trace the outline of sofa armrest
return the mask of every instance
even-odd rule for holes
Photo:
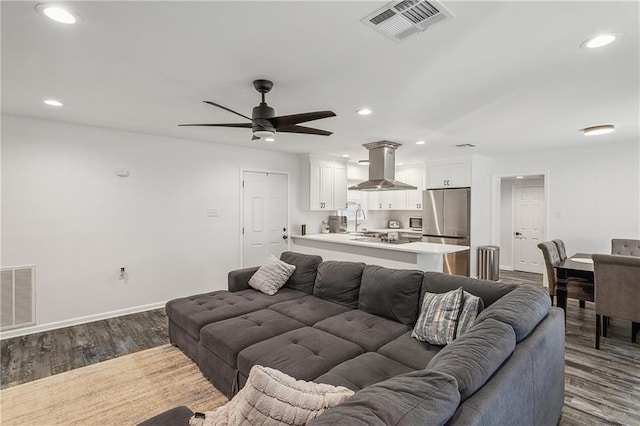
[[[259,266],[255,266],[257,267],[252,267],[230,271],[228,274],[228,290],[231,292],[241,291],[242,290],[249,289],[248,281],[259,268]]]

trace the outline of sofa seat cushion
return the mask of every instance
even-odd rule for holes
[[[357,391],[371,385],[408,372],[414,371],[412,368],[388,358],[378,353],[372,352],[368,352],[350,360],[344,362],[331,369],[331,370],[315,379],[315,382],[347,387],[353,391]]]
[[[476,324],[491,318],[492,318],[510,325],[514,329],[516,337],[516,341],[519,342],[527,336],[540,322],[549,312],[551,307],[551,301],[547,293],[544,289],[531,286],[522,286],[506,295],[488,308],[481,312],[476,319]]]
[[[272,305],[270,309],[280,313],[310,326],[326,318],[351,310],[349,307],[320,299],[312,295],[308,295],[303,297]]]
[[[483,386],[513,352],[516,344],[513,328],[508,325],[493,319],[488,319],[477,324],[468,332],[448,345],[432,358],[427,367],[428,369],[442,372],[455,377],[458,384],[458,389],[463,402]]]
[[[247,378],[252,366],[259,365],[276,369],[299,380],[312,380],[328,371],[335,366],[362,353],[362,349],[357,345],[325,332],[311,327],[306,327],[299,329],[293,330],[253,345],[241,351],[238,356],[238,371]]]
[[[200,344],[232,367],[237,367],[237,356],[240,351],[256,343],[281,334],[291,330],[304,327],[303,323],[268,309],[263,309],[207,325],[202,328],[200,334]]]
[[[318,271],[313,291],[314,296],[333,302],[345,305],[354,309],[358,307],[358,298],[362,275],[365,264],[360,262],[338,261],[324,261],[318,267]]]
[[[341,404],[328,410],[318,417],[310,422],[308,426],[328,426],[338,425],[361,426],[379,426],[394,425],[403,426],[426,425],[445,425],[459,406],[460,399],[455,378],[449,375],[440,372],[425,370],[419,370],[391,378],[387,380],[367,387],[357,392]]]
[[[359,293],[359,301],[358,308],[372,314],[383,316],[408,325],[412,325],[417,321],[419,300],[424,272],[416,270],[404,270],[392,269],[374,265],[365,265]]]
[[[380,347],[406,332],[410,327],[401,323],[368,313],[357,308],[325,319],[315,324],[314,327],[355,343],[362,347],[367,352],[371,352],[376,351]]]
[[[422,342],[412,337],[409,331],[381,347],[377,352],[389,358],[411,367],[413,369],[422,369],[426,367],[430,361],[442,348],[442,346],[432,345],[426,342]]]
[[[301,291],[308,294],[312,294],[314,285],[316,278],[318,266],[322,263],[322,257],[315,255],[305,254],[288,251],[286,251],[281,254],[280,260],[290,264],[296,266],[295,270],[284,286],[291,289]]]
[[[224,290],[177,299],[167,302],[166,309],[167,316],[197,341],[199,337],[200,330],[204,325],[223,320],[254,311],[262,309],[272,304],[302,297],[304,293],[289,289],[282,289],[272,296],[251,289],[234,292],[229,292]]]

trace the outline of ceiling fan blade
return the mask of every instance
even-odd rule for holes
[[[284,116],[275,117],[270,119],[278,131],[279,131],[281,127],[286,127],[294,125],[305,122],[336,116],[335,112],[329,111],[315,111],[317,112],[312,112],[296,114]]]
[[[240,113],[223,106],[210,101],[202,101],[205,103],[212,105],[230,112],[240,116],[246,119],[251,120],[253,119]]]
[[[276,129],[278,133],[285,132],[290,133],[311,134],[315,135],[330,136],[333,132],[302,126],[295,125]]]
[[[260,137],[253,135],[252,139],[253,140],[251,141],[256,140],[260,139]]]
[[[224,127],[245,128],[251,128],[253,124],[249,123],[215,123],[217,124],[212,123],[206,124],[180,124],[177,126],[197,126],[218,127]]]

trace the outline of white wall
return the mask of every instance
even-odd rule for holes
[[[297,202],[298,160],[296,155],[74,125],[14,116],[2,116],[2,267],[36,264],[37,268],[37,321],[39,325],[72,321],[82,317],[105,316],[163,302],[176,297],[226,288],[228,271],[240,266],[240,169],[281,171],[290,173],[290,221],[292,225],[306,222],[305,214],[299,211]],[[125,266],[129,274],[126,282],[118,280],[120,266]],[[131,176],[124,178],[115,175],[114,168],[126,168]],[[219,209],[219,218],[207,218],[207,207]]]
[[[640,158],[638,142],[610,144],[603,142],[574,148],[557,149],[496,157],[492,159],[490,170],[494,180],[501,176],[545,174],[546,197],[548,217],[547,222],[546,239],[564,239],[569,255],[576,252],[597,253],[609,253],[611,238],[640,238]],[[492,237],[496,245],[500,241],[500,204],[493,201]],[[499,179],[498,185],[493,187],[493,196],[499,198]]]

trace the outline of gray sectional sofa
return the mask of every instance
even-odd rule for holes
[[[285,286],[271,297],[248,287],[248,281],[258,267],[229,272],[228,291],[219,291],[173,300],[166,305],[170,341],[192,358],[217,389],[230,398],[245,384],[251,367],[257,364],[277,369],[299,379],[344,386],[357,392],[342,404],[330,409],[313,421],[313,425],[358,424],[551,425],[558,423],[563,404],[564,384],[564,324],[562,311],[552,307],[547,293],[542,289],[429,272],[390,269],[361,263],[326,261],[317,256],[285,252],[280,259],[297,267]],[[472,329],[444,347],[421,342],[411,337],[411,330],[417,319],[425,292],[442,293],[459,288],[482,298],[484,307]]]

